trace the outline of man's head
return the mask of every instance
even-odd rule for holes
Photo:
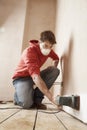
[[[50,53],[51,49],[56,42],[55,37],[53,33],[54,32],[49,31],[45,31],[41,33],[40,38],[40,48],[43,55],[48,55]]]
[[[52,43],[52,45],[56,43],[56,41],[54,33],[51,31],[45,31],[43,32],[42,32],[40,36],[40,40],[43,42],[48,41],[51,45]]]

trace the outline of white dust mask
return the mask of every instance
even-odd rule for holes
[[[43,48],[43,44],[45,43],[40,43],[40,49],[42,54],[46,56],[47,55],[50,53],[51,49],[49,49]]]

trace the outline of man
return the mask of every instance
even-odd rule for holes
[[[41,103],[43,98],[44,98],[44,94],[52,103],[56,104],[54,100],[53,96],[49,90],[58,76],[59,74],[59,69],[57,69],[58,61],[59,63],[59,58],[56,53],[52,50],[53,45],[56,43],[55,37],[53,33],[54,32],[49,31],[45,31],[41,33],[40,37],[40,41],[36,40],[31,40],[29,43],[29,47],[25,49],[22,55],[19,63],[17,67],[13,76],[13,84],[15,88],[15,92],[14,97],[15,104],[17,104],[21,106],[26,109],[31,108],[29,107],[35,106],[36,108],[45,109],[46,109],[46,107],[45,105]],[[51,66],[40,72],[40,68],[44,63],[47,59],[48,57],[52,58],[54,62],[54,66]],[[35,84],[36,88],[33,87]]]

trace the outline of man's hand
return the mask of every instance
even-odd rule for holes
[[[54,61],[54,65],[56,68],[59,62],[59,60],[56,60]]]
[[[59,110],[63,109],[62,108],[62,106],[58,104],[57,105],[56,98],[57,97],[53,97],[52,101],[50,102],[54,103],[52,104],[56,106],[55,107]]]

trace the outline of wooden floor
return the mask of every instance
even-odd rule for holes
[[[9,103],[4,104],[0,104],[0,130],[87,130],[87,125],[86,125],[69,115],[63,111],[59,111],[51,104],[50,103],[46,104],[48,109],[46,110],[35,110],[33,109],[31,110],[17,109],[21,107],[17,106],[14,106],[13,103],[7,102]],[[4,109],[6,108],[12,108],[10,109]]]

